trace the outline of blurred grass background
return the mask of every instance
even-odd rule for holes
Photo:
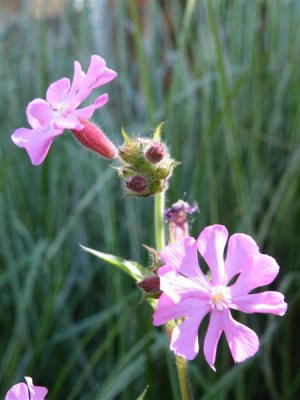
[[[95,114],[95,119],[116,144],[121,144],[120,126],[130,133],[149,135],[159,121],[166,120],[163,135],[176,159],[183,163],[176,168],[168,193],[168,205],[180,198],[199,201],[201,212],[194,220],[191,232],[196,236],[206,224],[225,223],[231,233],[241,231],[253,235],[263,251],[275,257],[281,266],[281,274],[272,288],[285,292],[290,308],[284,318],[251,315],[239,319],[256,330],[262,340],[261,349],[254,358],[238,366],[233,365],[226,343],[222,341],[217,357],[217,373],[211,372],[201,353],[190,366],[195,399],[251,399],[294,400],[300,397],[299,331],[300,303],[300,177],[300,2],[296,0],[173,0],[23,1],[1,0],[0,34],[1,58],[0,113],[1,136],[0,157],[0,397],[25,375],[32,376],[36,384],[48,386],[50,400],[83,400],[136,399],[148,384],[146,399],[178,399],[175,367],[163,332],[151,326],[151,308],[145,303],[139,305],[140,293],[128,277],[80,250],[78,243],[147,264],[148,260],[142,244],[154,245],[152,213],[153,199],[124,198],[116,172],[102,159],[79,146],[68,132],[55,141],[45,162],[38,168],[32,166],[25,152],[11,144],[10,135],[17,127],[26,126],[25,107],[32,98],[44,96],[48,84],[64,76],[72,77],[73,60],[78,59],[86,70],[92,53],[106,57],[108,66],[118,71],[118,78],[102,90],[110,92],[110,102]],[[204,325],[200,332],[200,344],[204,334]]]

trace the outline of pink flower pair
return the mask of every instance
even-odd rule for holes
[[[250,236],[239,233],[232,235],[228,241],[225,261],[224,253],[228,235],[227,229],[221,225],[212,225],[204,229],[200,234],[197,240],[191,237],[187,237],[165,247],[160,254],[161,258],[166,264],[157,271],[160,278],[160,288],[163,292],[158,301],[153,321],[154,325],[160,325],[174,319],[184,319],[181,323],[173,329],[170,347],[176,354],[190,360],[194,359],[199,350],[198,335],[199,326],[206,315],[210,313],[210,319],[203,346],[204,355],[210,367],[214,370],[217,347],[221,335],[224,331],[234,362],[240,362],[252,356],[257,352],[259,345],[259,339],[253,330],[233,319],[230,309],[250,313],[269,313],[282,316],[286,312],[287,306],[281,293],[274,291],[267,291],[259,293],[251,293],[254,289],[271,283],[278,274],[279,267],[274,258],[259,252],[258,246]],[[197,250],[203,258],[210,269],[206,272],[199,267]]]
[[[47,388],[39,386],[34,386],[32,380],[33,379],[29,377],[25,377],[25,379],[26,383],[19,383],[11,387],[11,388],[7,393],[5,399],[6,400],[44,400],[46,395],[48,391]]]
[[[63,133],[65,129],[80,131],[85,127],[82,121],[91,118],[95,110],[106,104],[108,100],[108,95],[104,94],[100,96],[90,105],[82,108],[78,108],[80,104],[86,100],[93,90],[111,81],[117,76],[116,72],[106,67],[106,63],[104,59],[97,55],[93,55],[86,73],[83,72],[79,61],[74,61],[74,72],[72,84],[68,78],[62,78],[50,85],[46,93],[46,100],[38,98],[29,103],[26,110],[27,120],[32,129],[24,128],[18,128],[12,135],[13,142],[19,147],[25,148],[30,158],[33,165],[40,165],[44,160],[54,139]]]

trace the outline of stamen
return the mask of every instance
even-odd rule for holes
[[[224,309],[228,308],[231,298],[230,288],[223,286],[213,286],[211,289],[210,300],[209,304],[211,305],[212,309],[218,309],[216,310],[221,311]]]

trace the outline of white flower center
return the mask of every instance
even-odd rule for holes
[[[67,106],[67,103],[66,102],[62,102],[57,105],[57,110],[59,113],[63,113],[65,110]]]
[[[209,304],[210,304],[212,309],[218,309],[216,310],[221,311],[224,309],[228,308],[229,304],[231,300],[231,295],[230,288],[225,286],[213,286],[211,289],[210,295],[210,299]]]

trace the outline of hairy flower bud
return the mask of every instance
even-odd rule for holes
[[[72,132],[79,142],[84,146],[96,152],[102,156],[108,159],[114,159],[117,155],[117,150],[113,143],[109,140],[101,129],[95,125],[88,121],[80,117],[80,123],[85,126],[81,131],[76,130],[72,130]]]
[[[122,128],[122,134],[125,141],[119,150],[119,158],[122,164],[118,169],[119,175],[125,182],[124,186],[132,192],[135,196],[146,197],[158,193],[166,189],[168,185],[168,181],[172,174],[174,168],[178,163],[172,159],[168,150],[165,144],[160,142],[160,134],[162,123],[157,126],[152,138],[136,137],[130,138]]]
[[[130,177],[125,181],[125,184],[127,188],[128,189],[136,194],[142,195],[146,190],[148,187],[148,185],[144,177],[139,175],[135,175]]]
[[[147,277],[143,280],[137,283],[137,285],[147,293],[155,293],[159,291],[160,289],[160,279],[158,275],[152,275],[154,276]]]
[[[165,154],[165,147],[162,143],[158,143],[154,142],[146,149],[145,155],[148,161],[152,162],[151,163],[155,164],[159,162],[164,158]]]

